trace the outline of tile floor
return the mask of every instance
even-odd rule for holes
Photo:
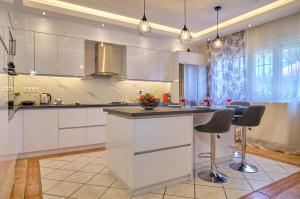
[[[66,198],[83,199],[172,199],[200,198],[229,199],[239,198],[265,186],[288,176],[299,171],[300,168],[283,163],[252,155],[247,155],[248,162],[257,166],[261,169],[259,173],[240,173],[229,168],[229,162],[218,165],[219,170],[227,174],[230,178],[228,182],[223,184],[214,184],[203,181],[195,175],[194,180],[167,187],[150,193],[135,197],[131,196],[124,185],[115,178],[105,166],[106,160],[106,156],[105,151],[99,151],[87,153],[40,160],[40,165],[43,199],[62,199]]]

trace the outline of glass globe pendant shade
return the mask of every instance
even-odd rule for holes
[[[138,29],[139,33],[143,35],[144,36],[149,36],[150,33],[152,28],[151,27],[150,23],[147,19],[145,15],[144,15],[139,24]]]
[[[185,24],[179,36],[179,40],[183,43],[189,42],[192,38],[191,34],[187,27],[186,26]]]
[[[213,43],[215,48],[221,48],[223,43],[222,42],[220,38],[219,37],[218,35],[217,37],[214,41]]]

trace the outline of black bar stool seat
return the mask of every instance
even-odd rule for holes
[[[223,110],[219,110],[215,111],[212,117],[209,122],[203,125],[199,125],[194,127],[194,129],[200,133],[210,133],[211,145],[211,166],[209,171],[200,171],[198,174],[199,178],[208,182],[218,183],[222,183],[227,181],[228,177],[224,174],[217,171],[216,166],[215,157],[216,159],[216,134],[225,133],[229,131],[234,115],[234,110],[228,109],[221,109]]]

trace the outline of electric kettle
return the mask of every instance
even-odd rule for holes
[[[48,93],[41,93],[40,96],[40,104],[50,104],[50,103],[52,99],[51,95]]]

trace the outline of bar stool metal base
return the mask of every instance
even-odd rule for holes
[[[226,174],[219,172],[212,172],[208,170],[204,171],[200,171],[198,174],[198,177],[203,180],[207,182],[216,183],[224,183],[228,180],[228,176]]]
[[[248,173],[254,173],[258,172],[259,169],[256,166],[247,164],[248,163],[237,162],[239,163],[233,162],[235,163],[232,163],[229,165],[232,169],[243,172]]]

